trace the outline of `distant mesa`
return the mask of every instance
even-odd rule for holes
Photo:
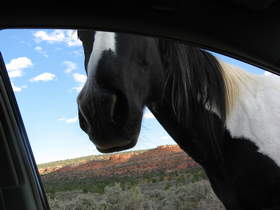
[[[118,176],[137,175],[158,171],[173,172],[173,171],[182,170],[186,169],[190,167],[196,167],[199,165],[191,159],[179,146],[175,145],[163,145],[153,149],[142,151],[138,151],[126,152],[102,156],[100,159],[99,156],[93,156],[86,160],[80,157],[77,162],[70,160],[71,164],[64,164],[60,160],[59,165],[54,165],[46,167],[39,167],[39,173],[45,177],[47,176],[48,178],[60,176],[64,177],[79,176],[85,176],[89,177],[100,176],[109,176],[120,175]]]
[[[110,161],[125,161],[129,159],[135,155],[132,154],[113,154],[115,155],[111,155],[109,158]]]
[[[163,146],[159,146],[153,150],[161,150],[170,151],[179,152],[183,152],[183,151],[179,146],[175,145],[161,145]]]

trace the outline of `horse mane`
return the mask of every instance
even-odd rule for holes
[[[217,115],[221,120],[223,128],[226,126],[226,121],[234,107],[240,93],[240,86],[246,86],[250,80],[254,79],[253,75],[237,67],[218,60],[210,53],[204,50],[173,41],[164,39],[158,39],[158,46],[165,75],[164,88],[162,99],[169,98],[167,103],[171,103],[173,113],[178,123],[183,126],[186,130],[193,131],[194,123],[205,122],[202,129],[209,135],[214,155],[221,160],[222,156],[222,142],[219,141],[219,136],[223,135],[224,129],[217,129]]]
[[[193,112],[197,110],[201,105],[217,113],[222,120],[225,121],[228,107],[227,104],[227,93],[226,82],[229,81],[224,79],[224,72],[218,60],[211,54],[201,49],[185,45],[181,43],[167,40],[159,40],[159,52],[160,50],[162,64],[166,75],[166,79],[164,84],[165,90],[169,89],[171,97],[172,108],[174,113],[177,117],[178,122],[182,122],[186,119],[190,120]],[[182,113],[183,110],[186,113]]]
[[[206,127],[202,128],[212,137],[208,140],[211,141],[212,150],[217,159],[222,159],[222,149],[218,137],[220,134],[216,133],[215,124],[217,118],[213,114],[209,114],[209,110],[218,115],[222,121],[223,126],[225,124],[227,109],[228,109],[227,100],[227,87],[226,82],[231,80],[225,80],[223,68],[218,61],[213,55],[206,51],[177,42],[163,39],[158,40],[158,46],[164,71],[166,78],[164,83],[163,100],[169,98],[172,108],[172,110],[178,123],[188,130],[193,131],[194,122],[205,122]],[[234,85],[233,81],[231,84]]]
[[[222,68],[221,68],[223,76],[225,82],[226,98],[226,103],[227,111],[226,115],[228,116],[230,115],[230,111],[233,110],[235,104],[237,100],[237,98],[240,94],[240,89],[241,85],[245,85],[250,81],[254,80],[254,79],[253,75],[247,72],[236,66],[220,61],[219,62],[220,64]]]

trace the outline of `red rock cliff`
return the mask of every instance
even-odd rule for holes
[[[39,172],[43,174],[53,175],[74,176],[78,175],[93,176],[105,176],[120,175],[118,176],[127,175],[133,175],[147,173],[155,171],[162,171],[169,172],[186,169],[186,168],[198,166],[198,164],[191,159],[185,152],[181,150],[179,146],[175,145],[167,145],[163,146],[160,146],[154,149],[148,150],[146,152],[140,153],[133,152],[129,153],[124,153],[114,154],[110,155],[107,159],[101,160],[94,160],[79,164],[79,165],[68,166],[43,169]]]

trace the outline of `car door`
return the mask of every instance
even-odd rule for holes
[[[20,113],[5,65],[2,55],[0,54],[0,169],[0,210],[14,210],[18,209],[22,210],[45,209],[49,209],[47,199],[40,178],[34,158]]]

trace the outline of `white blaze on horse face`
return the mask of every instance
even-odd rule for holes
[[[226,68],[225,71],[232,71],[236,70],[237,74],[235,73],[230,75],[236,79],[234,87],[239,89],[238,93],[235,97],[235,102],[232,106],[226,121],[226,126],[233,137],[240,138],[245,138],[255,143],[259,150],[259,152],[269,157],[280,167],[280,113],[280,77],[276,76],[272,77],[261,75],[250,74],[246,72],[242,73],[239,68]]]
[[[87,67],[89,77],[90,75],[94,75],[96,70],[96,67],[104,51],[108,50],[112,50],[114,53],[116,48],[115,43],[115,33],[111,32],[104,32],[100,31],[95,33],[95,38],[92,51],[90,57]]]

